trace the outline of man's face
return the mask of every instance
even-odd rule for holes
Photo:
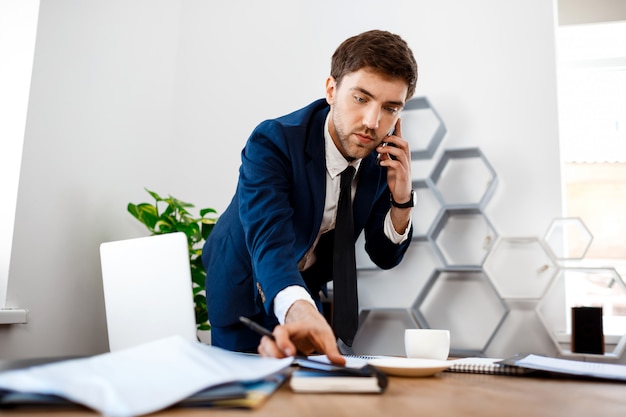
[[[326,84],[326,98],[331,107],[330,113],[329,126],[330,133],[334,142],[344,157],[348,160],[363,158],[372,153],[394,127],[404,105],[408,88],[406,82],[400,79],[386,77],[377,72],[365,68],[345,75],[338,86],[333,76],[328,78]]]

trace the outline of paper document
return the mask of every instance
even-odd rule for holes
[[[626,381],[626,366],[622,365],[605,363],[586,362],[546,357],[532,354],[515,361],[515,364],[519,366],[532,369],[572,375]]]
[[[122,350],[87,358],[60,362],[18,370],[13,370],[0,373],[0,388],[14,391],[57,395],[96,410],[107,416],[116,417],[128,417],[151,413],[172,405],[203,389],[223,383],[235,381],[254,381],[284,370],[292,363],[293,358],[272,359],[251,355],[239,354],[199,343],[185,340],[180,335]]]
[[[367,365],[369,360],[377,359],[381,359],[398,358],[393,356],[379,355],[344,355],[346,362],[345,366],[351,368],[360,368]],[[312,355],[307,358],[322,362],[329,363],[331,362],[326,355]]]

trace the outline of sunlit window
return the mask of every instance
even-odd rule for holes
[[[564,217],[580,217],[593,235],[593,240],[585,256],[586,260],[601,266],[615,266],[622,278],[626,277],[626,22],[607,23],[559,27],[557,36],[559,68],[558,76],[560,132],[564,205]],[[586,274],[584,279],[568,278],[577,274],[571,272],[565,282],[567,309],[573,306],[604,306],[605,334],[626,334],[626,298],[613,280],[596,280],[594,274]]]
[[[39,0],[0,0],[0,194],[1,198],[0,211],[0,308],[5,307],[5,303],[12,241],[23,140],[25,129],[28,99],[30,88],[30,81],[33,61],[39,4]]]

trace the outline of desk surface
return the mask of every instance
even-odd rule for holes
[[[597,416],[608,417],[615,416],[626,417],[626,384],[622,383],[544,378],[451,373],[443,372],[434,377],[418,378],[408,378],[390,377],[388,390],[383,394],[294,394],[286,383],[264,404],[256,410],[172,409],[163,411],[149,416],[204,417],[216,416],[241,417],[253,417],[270,416],[274,417],[371,416],[475,416],[486,417],[495,416],[532,417],[553,416],[582,417]],[[99,414],[80,410],[44,412],[46,416],[59,417],[97,416]],[[28,417],[41,416],[42,410],[19,410],[11,411],[1,410],[0,416]]]

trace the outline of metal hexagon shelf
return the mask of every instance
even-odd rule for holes
[[[544,325],[537,315],[536,309],[538,300],[519,300],[507,299],[506,302],[509,308],[509,312],[498,332],[484,353],[488,357],[511,357],[522,352],[541,352],[546,355],[553,356],[558,353]]]
[[[359,302],[362,309],[393,308],[407,308],[414,302],[415,298],[423,289],[433,270],[443,267],[439,256],[435,251],[431,241],[425,240],[413,240],[406,253],[404,260],[395,268],[388,270],[381,270],[373,264],[373,269],[358,269],[359,297]],[[328,286],[329,291],[332,287],[332,281]],[[363,290],[367,286],[367,291]]]
[[[451,330],[451,356],[483,355],[516,303],[520,304],[517,321],[526,323],[531,316],[536,318],[534,328],[542,330],[546,347],[551,347],[551,339],[562,354],[568,354],[569,344],[567,329],[569,317],[566,313],[572,302],[572,295],[565,290],[576,286],[567,283],[577,281],[605,289],[607,293],[594,300],[614,315],[605,315],[605,337],[610,348],[609,356],[621,356],[626,346],[626,317],[626,286],[614,269],[563,268],[558,261],[584,259],[593,237],[580,218],[558,218],[553,220],[544,237],[500,238],[483,211],[496,189],[498,177],[492,166],[479,148],[440,149],[447,131],[444,122],[426,97],[416,97],[408,101],[403,111],[402,124],[403,135],[410,144],[416,202],[412,218],[415,249],[400,274],[411,280],[411,285],[400,285],[397,291],[405,291],[399,296],[390,290],[386,297],[394,297],[378,303],[373,299],[382,293],[391,272],[378,269],[361,249],[356,256],[361,280],[373,293],[360,294],[366,307],[360,315],[361,326],[354,345],[356,353],[404,356],[403,335],[405,328],[443,328]],[[518,332],[521,324],[517,323],[503,332]],[[610,310],[616,302],[621,310]],[[589,277],[599,277],[599,283]]]
[[[480,209],[476,208],[455,208],[443,210],[431,233],[431,237],[435,244],[436,249],[447,267],[459,267],[463,268],[481,266],[497,238],[497,234],[494,228]]]
[[[409,142],[411,150],[411,159],[414,161],[428,159],[432,158],[443,139],[447,130],[445,124],[426,97],[416,97],[407,101],[402,112],[402,134]]]
[[[593,236],[581,219],[576,217],[570,218],[557,218],[552,221],[544,237],[544,239],[558,260],[571,260],[584,258],[593,240]]]
[[[539,299],[545,292],[556,274],[558,267],[549,250],[540,239],[533,237],[519,238],[500,238],[483,264],[485,272],[490,278],[503,298],[520,299]]]
[[[441,208],[442,203],[438,195],[434,190],[434,185],[427,179],[423,180],[413,181],[413,188],[415,192],[415,196],[416,204],[412,211],[413,239],[419,239],[426,238]]]
[[[603,325],[605,344],[605,356],[619,358],[623,354],[626,343],[626,286],[621,277],[614,268],[584,267],[566,267],[561,269],[555,280],[537,306],[537,313],[561,354],[568,355],[590,355],[571,353],[571,308],[578,306],[601,306],[603,310]]]
[[[439,269],[434,271],[421,294],[414,303],[411,309],[417,320],[423,328],[438,328],[451,330],[451,344],[450,355],[455,356],[466,356],[482,354],[498,330],[509,311],[508,307],[498,294],[489,280],[480,268],[461,270]]]
[[[362,355],[378,355],[405,356],[404,341],[404,330],[410,328],[420,328],[408,309],[379,309],[370,310],[366,309],[361,311],[359,317],[360,325],[353,344],[352,348],[355,353]]]
[[[482,207],[488,202],[495,189],[497,181],[496,172],[480,150],[476,148],[446,150],[430,175],[431,180],[440,194],[446,205],[474,205]]]

